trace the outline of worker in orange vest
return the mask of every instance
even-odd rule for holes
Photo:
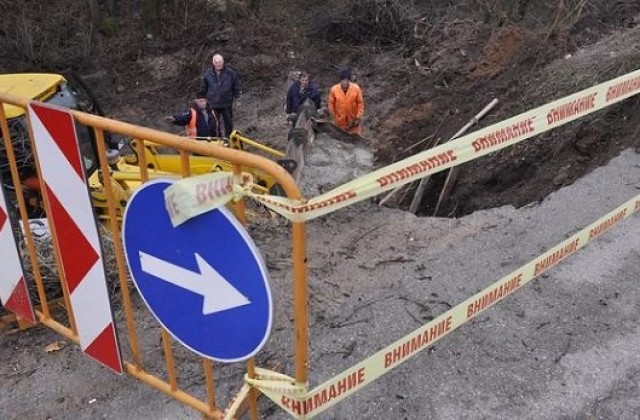
[[[166,120],[176,125],[185,126],[188,137],[198,139],[205,139],[221,137],[219,130],[219,122],[216,113],[208,106],[208,102],[205,94],[198,93],[190,109],[181,113],[166,117]]]
[[[333,116],[335,124],[347,132],[355,134],[362,135],[362,119],[364,112],[364,103],[361,88],[355,83],[351,81],[352,74],[351,69],[347,68],[339,72],[340,82],[331,88],[328,99],[328,107],[329,113]]]

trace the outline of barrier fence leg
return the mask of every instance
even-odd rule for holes
[[[252,420],[258,420],[257,394],[257,390],[252,386],[249,392],[249,397],[250,415]],[[255,358],[250,358],[247,362],[247,370],[249,378],[255,378]]]
[[[169,334],[165,328],[161,328],[161,332],[162,342],[165,358],[165,363],[167,371],[171,391],[175,392],[178,388],[177,379],[174,360],[172,346],[172,342],[171,338]]]
[[[208,404],[211,410],[212,411],[216,409],[216,400],[215,391],[214,376],[213,363],[210,359],[203,358],[203,369],[205,374],[205,378],[207,391],[207,398]]]
[[[298,385],[306,385],[308,378],[308,347],[309,343],[308,332],[308,300],[306,246],[306,225],[302,222],[293,222],[293,261],[294,277],[293,281],[294,297],[295,337],[295,378]]]

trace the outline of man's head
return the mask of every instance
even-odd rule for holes
[[[207,102],[206,95],[199,92],[196,96],[195,103],[199,110],[205,110],[207,107]]]
[[[300,86],[304,88],[307,88],[309,84],[309,76],[307,72],[303,71],[301,73],[300,71],[299,80]]]
[[[350,68],[346,68],[342,70],[341,70],[339,74],[340,80],[340,84],[343,89],[348,89],[350,81],[351,81],[352,73]]]
[[[224,65],[224,58],[219,54],[214,54],[212,58],[212,62],[213,66],[216,71],[220,71],[223,69]]]

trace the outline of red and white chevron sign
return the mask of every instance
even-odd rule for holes
[[[48,216],[53,234],[54,242],[59,254],[60,266],[67,283],[81,348],[84,353],[118,373],[122,373],[122,363],[107,288],[102,252],[87,185],[84,167],[78,144],[73,117],[69,112],[33,102],[29,106],[29,116],[34,137],[36,154],[40,167],[40,175],[44,181],[43,192],[48,203]]]
[[[18,252],[15,238],[8,215],[7,204],[1,186],[0,189],[0,301],[4,307],[11,311],[18,316],[33,323],[36,322],[32,304],[27,287],[22,264]]]

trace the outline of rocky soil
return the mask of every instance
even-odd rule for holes
[[[238,3],[226,12],[210,1],[163,2],[155,36],[144,35],[137,2],[124,1],[114,20],[118,32],[93,28],[80,1],[0,3],[0,13],[18,24],[2,28],[0,66],[1,71],[58,71],[70,66],[87,78],[111,117],[166,130],[163,116],[187,106],[213,50],[222,52],[243,76],[244,94],[236,109],[237,127],[247,135],[284,150],[287,128],[282,106],[290,72],[306,67],[325,93],[336,80],[336,71],[344,65],[353,67],[366,98],[366,142],[350,145],[319,134],[302,187],[308,197],[408,155],[407,148],[428,137],[447,139],[495,97],[500,102],[475,128],[485,126],[640,67],[640,5],[635,1],[478,1],[448,2],[418,1],[410,7],[399,1],[262,2],[258,12]],[[406,212],[413,189],[386,208],[371,200],[309,222],[309,265],[312,386],[355,364],[497,280],[639,192],[638,99],[632,99],[462,167],[457,185],[438,218],[430,218],[445,175],[435,175],[416,216]],[[532,284],[322,416],[328,418],[456,419],[461,418],[638,418],[640,358],[634,349],[638,339],[638,223],[637,215]],[[115,378],[91,362],[69,343],[49,352],[60,337],[41,327],[23,332],[5,328],[0,335],[1,418],[199,418],[197,414],[127,377]],[[292,373],[290,232],[282,218],[250,226],[250,232],[265,255],[276,300],[276,321],[273,336],[257,360],[260,366],[282,365],[285,372]],[[141,302],[137,302],[145,359],[153,371],[164,372],[158,328]],[[216,366],[219,402],[223,407],[241,384],[243,366]],[[189,391],[203,392],[199,360],[176,348],[181,368],[180,384]],[[260,413],[266,418],[284,418],[282,411],[263,400]],[[119,336],[126,349],[126,332],[122,325]]]

